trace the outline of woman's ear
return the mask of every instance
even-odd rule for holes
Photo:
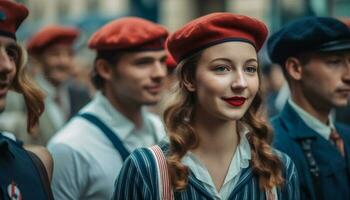
[[[113,71],[111,66],[110,65],[106,60],[102,59],[98,59],[96,62],[96,66],[95,64],[96,69],[95,69],[97,74],[103,78],[105,80],[110,80],[112,77],[112,71]]]
[[[188,77],[190,76],[185,76],[183,82],[184,85],[188,91],[193,92],[196,90],[196,89],[193,78]]]
[[[285,66],[287,74],[289,75],[291,79],[298,80],[300,80],[302,77],[302,71],[303,73],[302,67],[300,62],[297,58],[291,57],[287,59],[285,63]]]

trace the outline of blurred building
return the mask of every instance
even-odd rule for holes
[[[350,0],[246,0],[44,0],[15,0],[28,6],[31,11],[29,18],[20,31],[20,38],[23,39],[42,26],[50,23],[73,24],[80,27],[89,34],[102,25],[107,21],[117,17],[131,15],[143,17],[163,24],[172,30],[177,28],[190,20],[202,15],[212,12],[219,11],[226,11],[244,14],[258,18],[265,21],[270,26],[272,30],[278,29],[281,25],[295,18],[307,15],[334,16],[350,16]]]

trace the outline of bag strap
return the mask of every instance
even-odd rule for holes
[[[270,190],[268,190],[264,193],[266,193],[266,199],[269,200],[278,200],[278,197],[276,187],[274,187]]]
[[[155,159],[157,166],[158,175],[159,197],[162,200],[172,200],[174,199],[173,192],[172,188],[171,188],[167,165],[165,156],[164,156],[163,152],[159,146],[157,145],[155,145],[149,148],[151,151]]]
[[[51,189],[51,185],[49,179],[46,169],[44,165],[40,159],[37,155],[30,151],[26,151],[33,162],[36,168],[38,169],[41,181],[42,182],[44,187],[44,191],[45,191],[48,197],[48,200],[52,200],[54,199],[53,194]]]
[[[122,141],[118,138],[117,134],[115,133],[104,123],[96,116],[92,114],[88,113],[84,113],[76,115],[85,119],[99,128],[110,141],[113,144],[114,148],[119,152],[124,162],[126,159],[130,154],[130,153],[124,145]]]

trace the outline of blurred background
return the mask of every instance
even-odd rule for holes
[[[172,31],[189,21],[195,18],[212,12],[223,11],[244,14],[263,20],[269,27],[270,32],[274,32],[282,25],[293,19],[304,16],[314,15],[321,16],[350,17],[350,0],[44,0],[15,0],[18,2],[25,4],[30,10],[29,18],[25,22],[20,29],[18,35],[19,40],[23,42],[41,27],[50,24],[55,24],[72,25],[81,29],[82,34],[76,46],[78,55],[87,63],[92,63],[87,58],[92,58],[86,49],[86,41],[93,32],[107,22],[113,19],[124,16],[139,16],[162,24]]]
[[[15,0],[29,7],[30,11],[29,19],[23,25],[19,33],[19,38],[23,39],[28,37],[40,27],[49,24],[56,23],[72,25],[76,26],[82,29],[86,37],[109,20],[124,16],[139,16],[162,24],[172,30],[174,30],[190,20],[208,13],[219,11],[224,11],[248,15],[262,20],[269,26],[271,33],[289,20],[304,16],[311,15],[324,16],[345,17],[350,16],[350,0],[44,0]]]
[[[25,45],[28,39],[42,27],[51,24],[71,25],[80,29],[81,33],[79,38],[75,45],[75,67],[74,78],[90,88],[92,94],[95,92],[89,80],[89,75],[93,65],[94,53],[87,48],[87,41],[92,33],[109,21],[125,16],[138,16],[161,24],[168,28],[170,33],[191,20],[200,16],[213,12],[229,12],[246,15],[257,18],[265,22],[269,29],[270,34],[276,31],[283,25],[296,18],[307,16],[327,16],[346,19],[350,19],[350,0],[14,0],[26,5],[30,11],[28,19],[23,23],[18,32],[17,36],[19,41]],[[267,113],[270,118],[279,113],[289,96],[289,91],[279,66],[271,64],[268,57],[264,46],[260,52],[260,59],[263,76],[262,85],[266,92],[265,98],[267,107]],[[341,109],[336,111],[337,119],[350,124],[350,106],[346,109]],[[35,71],[30,66],[34,66],[29,64],[29,70]],[[12,127],[17,127],[14,122]]]

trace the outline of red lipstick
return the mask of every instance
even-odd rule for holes
[[[234,97],[227,98],[223,98],[223,100],[227,102],[229,104],[236,107],[242,106],[245,103],[246,99],[245,97],[234,96]]]

